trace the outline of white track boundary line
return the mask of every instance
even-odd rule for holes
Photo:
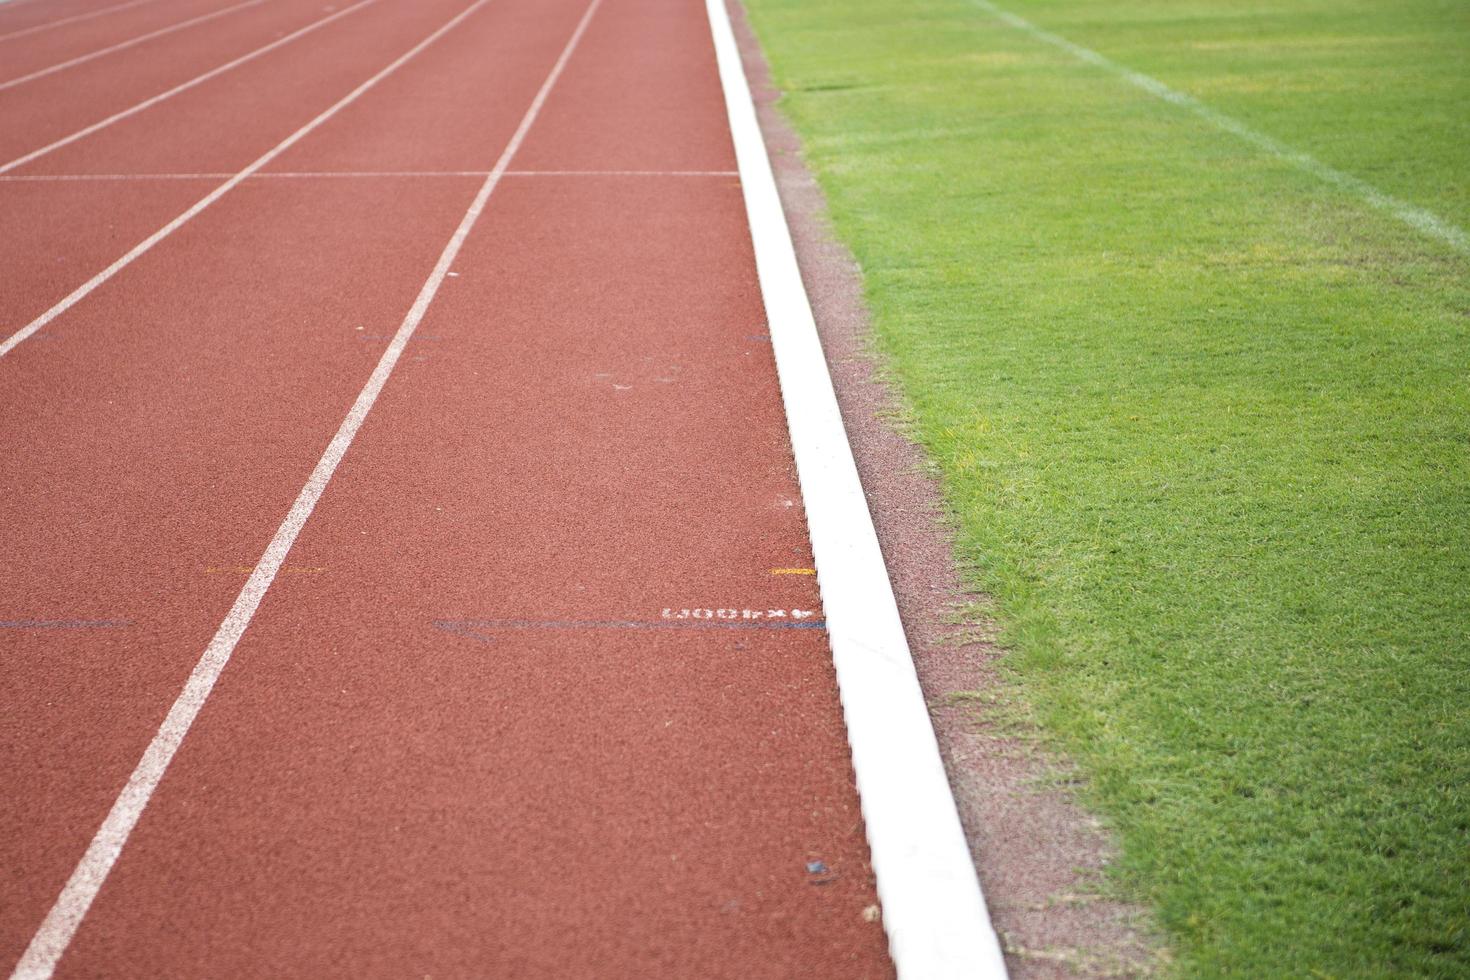
[[[1381,191],[1365,181],[1328,165],[1215,109],[1195,98],[1043,28],[986,0],[971,0],[975,5],[1008,25],[1069,54],[1078,60],[1106,70],[1156,98],[1188,111],[1219,129],[1243,140],[1331,185],[1355,195],[1366,203],[1422,233],[1437,239],[1462,253],[1470,254],[1470,233],[1427,210]]]
[[[153,181],[221,179],[233,176],[226,173],[71,174],[0,175],[0,183],[11,182],[24,183],[105,181]],[[293,172],[256,172],[248,179],[255,180],[285,179],[382,178],[446,178],[485,177],[490,171],[349,171]],[[739,177],[738,171],[712,170],[706,171],[672,170],[512,170],[504,172],[505,177]]]
[[[0,165],[0,174],[4,174],[142,111],[295,40],[338,19],[376,2],[378,0],[359,0],[359,2],[328,15],[274,41],[159,94],[151,97],[38,149]]]
[[[245,2],[171,25],[130,39],[15,78],[0,82],[1,91],[53,74],[171,33],[207,22],[245,8],[258,5],[267,0],[245,0]]]
[[[506,176],[533,177],[705,177],[739,177],[739,171],[711,170],[542,170],[538,171],[518,171]]]
[[[155,2],[155,0],[130,0],[128,2],[78,15],[14,31],[0,36],[0,42],[19,37],[41,32],[47,30],[117,12],[148,3]]]
[[[123,269],[227,193],[288,149],[409,60],[489,0],[476,1],[407,52],[218,187],[177,217],[161,228],[38,317],[0,343],[0,357],[4,357],[18,345],[76,304]]]
[[[751,230],[754,251],[807,518],[853,762],[891,954],[900,978],[919,980],[1003,978],[1007,973],[957,812],[831,382],[724,0],[706,0]]]
[[[202,708],[295,541],[374,404],[511,161],[520,148],[602,0],[592,0],[503,151],[460,222],[386,350],[276,532],[94,838],[13,972],[11,980],[47,980],[53,973],[177,751]],[[488,0],[479,0],[413,50],[421,49]]]

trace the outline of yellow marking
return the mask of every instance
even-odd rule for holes
[[[815,575],[817,571],[813,568],[775,568],[769,570],[771,575]]]

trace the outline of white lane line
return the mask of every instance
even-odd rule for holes
[[[0,165],[0,174],[4,174],[145,110],[157,104],[274,50],[377,1],[373,0],[360,0],[352,5],[311,23],[264,46],[88,126],[38,149]]]
[[[79,287],[52,307],[0,343],[0,357],[4,357],[18,345],[65,312],[161,241],[315,129],[399,67],[488,0],[477,1],[412,49],[246,167]]]
[[[131,0],[127,2],[101,9],[14,31],[0,36],[0,42],[48,30],[81,21],[86,20],[121,11],[148,3],[155,2],[155,0]]]
[[[151,181],[158,180],[199,180],[228,178],[230,173],[198,173],[88,174],[0,175],[0,182]],[[490,171],[347,171],[299,172],[271,171],[251,174],[249,179],[388,178],[486,177]],[[653,177],[739,177],[739,171],[719,170],[538,170],[525,171],[513,170],[504,172],[503,177],[589,177],[612,176]]]
[[[300,532],[374,404],[513,157],[517,153],[602,0],[591,1],[498,160],[486,178],[384,353],[208,646],[50,912],[30,942],[12,976],[12,980],[47,980],[52,974],[182,742],[207,699]],[[420,49],[488,0],[479,0],[415,49]]]
[[[724,0],[706,0],[748,215],[756,263],[806,512],[817,574],[889,947],[898,975],[905,980],[981,980],[1005,977],[1006,971],[951,792],[831,382]]]
[[[667,177],[739,177],[739,171],[716,170],[543,170],[541,171],[519,171],[507,176],[539,177],[628,176]]]
[[[192,173],[84,174],[58,174],[6,175],[0,176],[0,182],[34,183],[57,182],[155,181],[224,179],[234,175],[224,172],[196,172]],[[330,171],[326,172],[276,172],[254,173],[250,175],[250,180],[291,178],[380,178],[485,177],[490,171]]]
[[[1219,129],[1233,135],[1329,184],[1356,196],[1366,203],[1424,234],[1442,241],[1461,253],[1470,253],[1470,233],[1428,210],[1381,191],[1365,181],[1328,165],[1219,111],[1191,96],[1045,29],[987,0],[971,0],[976,6],[1009,25],[1086,63],[1110,72],[1154,97],[1188,111]]]
[[[127,40],[15,78],[0,82],[1,91],[53,74],[168,34],[207,22],[245,8],[258,5],[267,0],[245,0],[245,2],[160,29]]]

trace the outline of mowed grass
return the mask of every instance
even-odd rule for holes
[[[1470,976],[1470,258],[1282,160],[958,0],[746,0],[793,119],[828,195],[838,231],[860,260],[881,349],[912,410],[913,428],[938,466],[974,583],[994,595],[1013,674],[1048,732],[1083,767],[1090,801],[1114,823],[1122,842],[1121,883],[1156,908],[1180,975],[1254,977]],[[1013,0],[1002,7],[1193,96],[1252,127],[1461,227],[1470,227],[1470,5],[1458,0]]]

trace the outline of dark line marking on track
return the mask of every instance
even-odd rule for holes
[[[825,629],[825,620],[731,622],[727,621],[695,620],[667,621],[610,620],[606,621],[502,619],[494,620],[453,620],[442,619],[432,621],[436,628],[484,642],[493,642],[493,638],[477,631],[572,630],[605,629],[620,630],[755,630]]]
[[[120,628],[132,625],[131,621],[107,620],[45,620],[28,619],[24,620],[0,620],[0,629],[76,629],[99,628]]]

